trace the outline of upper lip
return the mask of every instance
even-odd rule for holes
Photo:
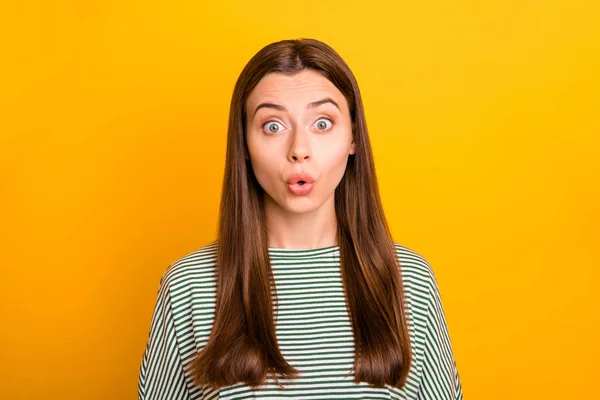
[[[304,181],[306,183],[312,183],[315,181],[314,180],[310,174],[306,173],[295,173],[290,176],[287,180],[288,184],[296,184],[300,181]]]

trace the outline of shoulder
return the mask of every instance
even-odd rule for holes
[[[215,308],[216,292],[216,276],[215,271],[217,251],[216,241],[203,245],[195,250],[176,259],[168,266],[161,276],[159,288],[158,303],[162,304],[158,309],[169,314],[169,322],[177,339],[177,343],[186,343],[191,340],[199,347],[203,346],[208,340],[212,326]],[[181,351],[195,351],[197,347],[191,346]],[[183,358],[191,357],[191,353],[182,353]]]
[[[217,242],[214,241],[203,245],[195,250],[173,261],[165,270],[161,278],[161,286],[167,286],[172,290],[181,289],[194,283],[210,283],[214,282],[215,269],[217,252]]]
[[[434,276],[433,270],[427,259],[422,255],[416,251],[409,248],[399,243],[393,242],[403,275],[409,275],[416,278],[420,278],[426,280],[431,280]]]
[[[425,257],[416,251],[409,248],[399,243],[394,242],[397,257],[400,265],[400,269],[403,282],[408,295],[412,297],[429,297],[436,284],[435,274],[433,268]]]
[[[201,283],[207,283],[214,282],[217,251],[217,241],[212,241],[181,257],[172,262],[164,272],[161,278],[161,286],[168,286],[174,289],[188,285],[192,282]],[[427,259],[422,255],[416,251],[397,242],[393,242],[399,263],[402,278],[404,284],[410,289],[420,291],[429,292],[435,284],[435,275],[433,270]]]

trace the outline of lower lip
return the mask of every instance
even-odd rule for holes
[[[309,193],[313,190],[314,183],[304,183],[303,185],[295,184],[288,184],[288,187],[290,191],[294,194],[299,195],[304,195]]]

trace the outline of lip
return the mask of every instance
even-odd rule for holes
[[[305,195],[311,192],[314,186],[314,183],[305,183],[301,185],[297,183],[295,184],[288,184],[288,188],[290,192],[296,195]]]
[[[300,181],[304,181],[306,185],[307,184],[313,184],[315,180],[314,179],[310,174],[306,173],[295,173],[290,176],[287,181],[288,184],[293,185],[297,184]]]
[[[306,173],[295,173],[290,176],[287,181],[289,191],[296,195],[305,195],[311,192],[314,186],[315,179],[310,175]],[[297,182],[304,181],[302,185]]]

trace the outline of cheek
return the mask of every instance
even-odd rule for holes
[[[272,185],[272,182],[278,179],[279,163],[274,157],[274,152],[265,151],[264,149],[256,148],[250,148],[249,145],[250,158],[250,162],[255,176],[260,185],[264,188]]]
[[[258,141],[253,133],[249,133],[246,138],[247,147],[251,163],[256,175],[261,170],[263,165],[268,163],[267,159],[268,155],[261,147],[262,147],[259,141]]]
[[[343,176],[347,165],[348,157],[347,148],[344,146],[337,146],[334,148],[329,147],[329,151],[324,151],[320,156],[319,168],[322,176],[326,176],[326,179],[331,182],[337,184]]]

